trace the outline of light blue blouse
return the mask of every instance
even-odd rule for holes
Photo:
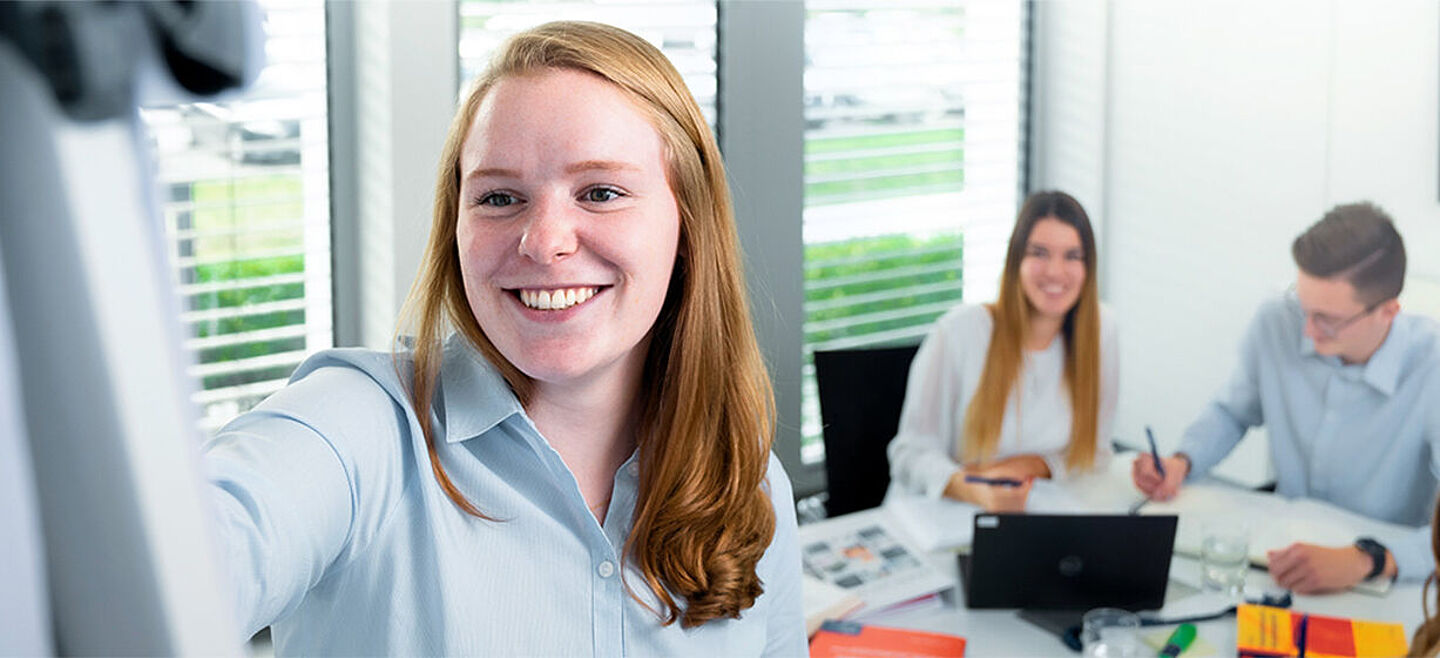
[[[1251,426],[1267,426],[1272,461],[1277,474],[1277,494],[1288,497],[1308,497],[1327,501],[1369,517],[1418,527],[1415,532],[1399,545],[1389,545],[1402,579],[1423,580],[1434,569],[1429,526],[1440,475],[1440,330],[1432,319],[1405,314],[1396,317],[1385,341],[1365,364],[1344,365],[1337,357],[1320,356],[1303,332],[1304,318],[1297,304],[1287,296],[1267,302],[1259,309],[1244,338],[1238,368],[1227,385],[1186,431],[1180,449],[1192,459],[1192,477],[1206,472],[1230,452]]]
[[[663,625],[631,592],[657,611],[660,606],[639,573],[621,559],[638,493],[638,458],[635,454],[616,472],[611,503],[603,525],[589,512],[571,472],[537,430],[499,374],[464,341],[453,337],[446,345],[433,419],[439,432],[438,454],[455,486],[495,522],[467,516],[444,494],[431,471],[431,459],[390,353],[350,349],[330,350],[314,355],[298,368],[289,386],[226,426],[205,448],[205,462],[218,504],[224,554],[243,628],[250,633],[270,624],[278,654],[619,656],[624,655],[805,655],[807,648],[801,605],[800,564],[790,482],[772,454],[768,482],[776,517],[776,534],[756,569],[766,591],[739,618],[712,621],[694,629]]]

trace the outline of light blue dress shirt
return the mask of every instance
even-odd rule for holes
[[[1372,518],[1419,527],[1405,542],[1387,546],[1396,560],[1400,578],[1423,581],[1434,568],[1429,526],[1440,475],[1440,328],[1429,318],[1403,314],[1396,317],[1384,342],[1366,363],[1346,365],[1338,358],[1316,354],[1313,341],[1304,336],[1304,316],[1295,300],[1288,296],[1266,302],[1258,311],[1243,340],[1239,366],[1228,384],[1186,431],[1180,449],[1192,459],[1191,477],[1202,475],[1228,454],[1251,426],[1267,426],[1272,462],[1277,473],[1277,495],[1321,499]]]
[[[807,650],[801,600],[801,571],[790,481],[772,454],[768,482],[777,520],[774,538],[756,568],[765,591],[738,619],[715,620],[692,629],[664,625],[645,605],[660,607],[639,572],[621,564],[638,494],[638,457],[634,455],[616,472],[612,499],[603,525],[588,509],[571,472],[537,430],[499,374],[464,341],[453,337],[446,346],[433,416],[440,460],[457,488],[495,522],[466,515],[444,494],[431,470],[431,460],[391,354],[351,349],[322,351],[297,368],[290,385],[228,425],[205,448],[205,461],[218,503],[223,546],[244,630],[251,633],[270,624],[278,654],[418,655],[687,656],[804,655]]]

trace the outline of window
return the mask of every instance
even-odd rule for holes
[[[1022,0],[808,0],[805,4],[803,90],[805,117],[804,181],[805,313],[801,427],[803,460],[814,465],[824,458],[810,355],[816,350],[919,342],[935,318],[962,300],[986,301],[994,296],[1008,230],[1021,197],[1026,17]],[[690,0],[503,2],[496,0],[461,0],[460,45],[462,86],[480,72],[493,48],[515,31],[555,19],[596,20],[629,29],[657,44],[678,67],[714,124],[716,108],[716,3]]]
[[[333,345],[331,298],[324,5],[285,0],[263,0],[266,65],[255,84],[239,96],[224,100],[142,108],[141,113],[158,157],[157,177],[170,255],[180,286],[182,320],[189,335],[185,347],[195,353],[192,373],[202,384],[195,401],[202,407],[202,428],[210,432],[281,387],[306,354]]]
[[[557,0],[526,2],[508,2],[501,0],[463,0],[460,4],[461,21],[459,47],[461,62],[461,96],[473,78],[483,72],[488,58],[504,39],[519,31],[553,20],[583,20],[607,23],[633,32],[660,48],[681,74],[713,128],[715,124],[716,90],[716,3],[712,0],[631,0],[605,2],[593,0]]]
[[[962,300],[986,301],[994,296],[1009,227],[1020,200],[1024,48],[1022,3],[957,0],[808,0],[805,29],[805,312],[801,458],[808,463],[821,462],[824,454],[812,357],[814,350],[866,347],[919,342],[937,317]]]

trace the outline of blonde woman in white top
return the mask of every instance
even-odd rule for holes
[[[1023,204],[1010,240],[998,299],[994,304],[958,306],[940,318],[922,345],[912,365],[898,432],[888,449],[893,481],[903,489],[932,497],[946,496],[994,511],[1022,511],[1034,478],[1057,478],[1103,466],[1111,456],[1109,438],[1117,396],[1118,350],[1115,328],[1099,303],[1096,282],[1096,247],[1085,209],[1069,194],[1051,191],[1032,194]]]

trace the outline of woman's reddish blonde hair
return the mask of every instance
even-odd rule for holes
[[[1422,589],[1422,605],[1424,620],[1415,630],[1407,656],[1428,657],[1440,656],[1440,590],[1436,593],[1437,605],[1437,612],[1431,613],[1431,588],[1440,578],[1440,566],[1438,566],[1427,576]],[[1437,502],[1432,514],[1431,534],[1432,554],[1440,561],[1440,501]]]
[[[773,390],[751,325],[730,196],[719,151],[705,118],[671,63],[653,45],[619,28],[588,22],[553,22],[514,35],[501,48],[460,107],[449,130],[439,165],[432,227],[419,276],[407,302],[406,316],[415,337],[411,398],[429,449],[434,477],[454,503],[469,514],[488,519],[450,480],[439,458],[430,414],[445,338],[454,330],[470,342],[498,369],[523,405],[530,399],[534,383],[505,358],[484,334],[468,305],[461,274],[456,234],[459,204],[461,147],[480,104],[498,80],[565,68],[593,73],[613,84],[648,116],[664,143],[668,183],[680,209],[680,242],[667,297],[651,334],[638,404],[639,495],[625,552],[663,608],[656,611],[666,625],[678,621],[687,629],[717,618],[738,618],[764,590],[754,568],[772,539],[776,518],[764,487],[774,421]]]

